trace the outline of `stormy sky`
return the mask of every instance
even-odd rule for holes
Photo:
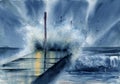
[[[111,47],[116,46],[114,47],[120,46],[120,0],[0,0],[0,46],[3,47],[7,46],[12,47],[19,47],[21,48],[27,46],[34,45],[34,42],[37,41],[41,43],[43,40],[43,25],[44,27],[43,20],[43,16],[45,11],[47,11],[48,15],[47,25],[48,31],[48,42],[55,43],[55,42],[66,43],[70,44],[71,43],[79,43],[83,46],[87,46],[104,47]]]

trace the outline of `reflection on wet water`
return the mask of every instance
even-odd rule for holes
[[[36,77],[44,72],[44,55],[43,51],[36,51],[36,52],[29,55],[23,57],[19,59],[13,61],[0,67],[0,84],[30,84]],[[57,51],[50,51],[48,52],[47,53],[47,58],[45,59],[46,61],[46,70],[56,63],[61,58],[67,54],[67,52]]]

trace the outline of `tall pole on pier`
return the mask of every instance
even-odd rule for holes
[[[46,68],[46,63],[47,51],[47,47],[46,49],[47,45],[47,28],[46,24],[47,26],[46,20],[47,22],[47,12],[44,12],[44,72]]]

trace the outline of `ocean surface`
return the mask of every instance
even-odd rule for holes
[[[81,56],[77,59],[75,64],[68,69],[64,70],[53,83],[56,84],[120,84],[120,56],[119,58],[120,54],[120,48],[118,47],[101,47],[103,48],[97,47],[85,47],[87,48],[83,48],[83,55]]]
[[[76,60],[75,64],[69,66],[71,66],[71,67],[62,71],[52,83],[53,84],[120,84],[120,57],[119,59],[120,53],[120,48],[118,47],[109,47],[111,48],[105,47],[100,48],[98,47],[95,48],[93,47],[89,48],[83,48],[83,52],[81,56]],[[67,55],[67,52],[63,51],[48,51],[47,53],[47,57],[48,58],[44,59],[44,52],[42,51],[35,51],[35,52],[24,56],[15,60],[13,60],[7,63],[0,66],[0,84],[31,84],[31,82],[37,78],[37,77],[43,73],[66,55]],[[7,57],[14,57],[12,56],[15,52],[16,54],[19,50],[20,49],[1,49],[0,58],[2,61],[4,56],[6,60]],[[7,52],[5,51],[7,50]],[[4,50],[4,54],[3,52]],[[47,61],[44,61],[45,60]]]

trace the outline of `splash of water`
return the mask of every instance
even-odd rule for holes
[[[88,33],[83,33],[83,31],[88,32],[88,26],[86,26],[88,23],[88,19],[94,12],[95,5],[97,1],[98,0],[91,0],[81,1],[83,0],[77,1],[70,1],[67,2],[55,0],[50,1],[46,0],[45,0],[40,3],[44,3],[44,6],[42,10],[37,14],[34,14],[35,13],[36,13],[33,7],[31,7],[32,9],[34,16],[33,16],[35,19],[35,21],[38,21],[38,23],[34,23],[34,20],[32,21],[31,22],[31,17],[29,17],[27,14],[28,9],[26,9],[26,5],[25,4],[27,0],[23,1],[19,1],[17,2],[9,1],[9,3],[11,3],[13,10],[17,11],[17,13],[21,18],[20,20],[23,26],[22,27],[19,31],[20,32],[24,35],[24,42],[25,40],[24,50],[16,55],[14,56],[18,58],[20,56],[21,56],[27,52],[30,52],[35,50],[35,44],[36,40],[40,45],[43,45],[44,35],[43,37],[44,33],[43,14],[41,11],[46,11],[48,14],[47,23],[47,27],[48,35],[47,40],[50,47],[55,47],[56,44],[61,46],[58,46],[62,49],[66,47],[67,46],[69,46],[69,51],[73,53],[73,56],[72,61],[75,61],[80,55],[81,51],[81,47],[85,41],[87,34]],[[82,10],[81,13],[83,12],[83,18],[84,17],[83,21],[85,21],[85,23],[81,23],[81,25],[77,25],[79,24],[74,22],[75,20],[77,21],[80,19],[82,18],[74,18],[79,11],[78,9],[75,14],[73,10],[76,8],[72,9],[69,9],[68,13],[64,14],[66,11],[65,9],[63,12],[62,17],[64,17],[64,20],[61,22],[55,22],[58,18],[58,17],[54,19],[53,16],[53,11],[56,6],[56,4],[62,3],[63,6],[68,5],[69,8],[69,4],[66,3],[70,3],[71,4],[72,2],[76,3],[77,2],[83,3],[83,2],[87,4],[87,6],[85,5],[85,8],[83,6],[81,9]],[[73,20],[73,23],[71,27],[71,24],[71,20]],[[87,7],[87,11],[82,11],[85,9]],[[76,24],[77,26],[79,28],[76,28]],[[86,15],[84,15],[85,12],[86,12]],[[39,15],[37,16],[34,15]],[[39,18],[36,18],[37,17]],[[82,25],[84,26],[81,26]]]

